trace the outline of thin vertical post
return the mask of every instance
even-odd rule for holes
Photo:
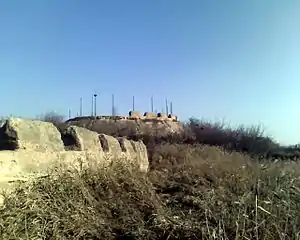
[[[153,104],[154,100],[153,102],[153,96],[151,96],[151,112],[155,111],[154,110],[154,102]]]
[[[82,96],[80,99],[80,116],[82,116]]]
[[[166,109],[166,113],[168,116],[168,101],[169,100],[165,99]]]
[[[94,97],[95,97],[94,102],[94,114],[96,118],[97,115],[97,95],[95,92]]]
[[[112,116],[115,116],[115,112],[114,103],[114,94],[112,94]]]
[[[135,111],[135,96],[133,96],[132,101],[132,111]]]
[[[69,109],[69,119],[71,119],[71,109]]]
[[[93,107],[94,103],[93,105],[94,100],[94,96],[92,94],[92,103],[91,116],[95,115],[94,114],[93,110],[94,112],[94,105]]]
[[[171,101],[170,104],[170,114],[173,115],[173,105]]]

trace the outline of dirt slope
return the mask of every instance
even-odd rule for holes
[[[146,134],[158,136],[166,136],[172,133],[183,133],[184,127],[182,123],[175,121],[155,119],[134,119],[136,120],[128,119],[116,119],[111,118],[111,119],[88,117],[77,117],[79,118],[74,118],[67,121],[67,125],[74,125],[87,128],[94,131],[99,132],[110,135],[119,135],[123,136],[136,135],[144,135]]]

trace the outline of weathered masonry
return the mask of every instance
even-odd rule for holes
[[[143,172],[147,172],[149,165],[146,146],[140,141],[127,140],[126,138],[116,138],[104,134],[100,134],[77,126],[70,126],[61,133],[52,123],[35,120],[28,120],[16,118],[12,118],[7,120],[0,129],[0,190],[11,189],[11,182],[22,180],[26,180],[27,176],[36,175],[43,175],[50,168],[60,166],[69,169],[74,169],[80,171],[84,168],[93,166],[108,167],[117,162],[122,164],[126,167],[133,167]]]

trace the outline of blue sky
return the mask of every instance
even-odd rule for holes
[[[136,110],[143,112],[150,111],[150,96],[154,95],[154,107],[160,111],[164,106],[165,97],[172,100],[174,113],[184,120],[192,116],[213,120],[224,119],[232,124],[262,124],[268,133],[284,144],[300,143],[300,0],[227,0],[192,0],[186,1],[180,0],[125,0],[88,0],[29,0],[25,1],[3,0],[0,4],[0,75],[1,81],[0,94],[1,110],[0,115],[5,116],[9,115],[31,117],[53,110],[67,116],[69,108],[74,116],[79,110],[79,98],[83,97],[83,113],[87,115],[91,114],[91,96],[95,90],[98,94],[97,112],[106,115],[111,113],[111,94],[115,93],[115,102],[118,114],[127,114],[132,105],[132,96],[135,96]]]

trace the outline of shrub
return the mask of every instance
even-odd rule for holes
[[[226,148],[228,150],[248,153],[253,156],[257,156],[261,155],[265,156],[267,153],[275,151],[279,149],[279,144],[275,143],[273,139],[267,136],[265,136],[264,132],[260,126],[251,126],[247,127],[243,125],[233,128],[228,126],[224,123],[217,122],[213,123],[205,121],[201,121],[194,118],[191,118],[188,123],[195,135],[196,141],[197,143],[206,144],[213,146],[218,146]]]
[[[38,118],[39,120],[53,123],[61,132],[67,127],[67,125],[64,120],[65,118],[64,116],[57,113],[53,111],[49,111],[51,112],[45,112],[47,113],[43,114],[39,117]]]
[[[39,117],[37,118],[40,120],[53,123],[54,125],[58,125],[64,123],[64,119],[66,118],[62,115],[55,113],[57,112],[51,111],[49,112],[47,112]]]

